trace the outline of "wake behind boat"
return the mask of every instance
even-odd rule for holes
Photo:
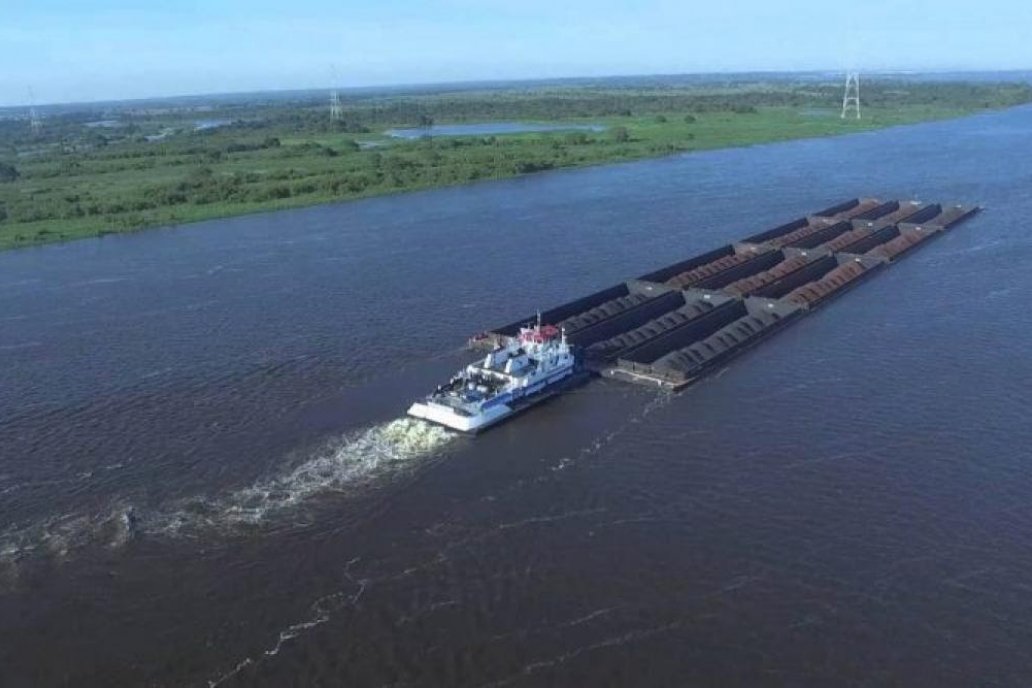
[[[509,338],[488,353],[483,360],[469,365],[458,373],[446,384],[440,386],[423,401],[413,404],[408,411],[409,415],[467,433],[476,433],[530,406],[546,399],[579,377],[576,357],[562,330],[552,325],[541,325],[540,316],[536,325],[521,328],[517,336]]]

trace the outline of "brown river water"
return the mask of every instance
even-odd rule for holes
[[[1026,686],[1032,679],[1032,402],[1032,228],[1032,107],[857,135],[693,154],[225,220],[0,254],[0,686]],[[466,336],[858,195],[984,205],[985,211],[679,395],[595,380],[474,440],[402,419],[406,406],[464,364]]]

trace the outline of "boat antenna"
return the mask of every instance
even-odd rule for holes
[[[537,313],[537,327],[540,328],[542,324],[542,319],[540,310],[538,310]]]

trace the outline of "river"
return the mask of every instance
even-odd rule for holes
[[[209,222],[0,254],[0,684],[7,686],[402,686],[670,685],[742,686],[1023,686],[1032,674],[1032,603],[1026,574],[1032,566],[1032,355],[1032,233],[1032,107],[841,137],[705,152]],[[859,194],[983,205],[984,212],[679,395],[598,380],[473,440],[401,420],[405,407],[466,362],[466,336]]]

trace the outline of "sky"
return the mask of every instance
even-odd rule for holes
[[[133,0],[0,0],[0,106],[25,105],[33,92],[36,103],[89,101],[228,92],[561,77],[744,71],[834,70],[854,67],[863,70],[983,70],[1032,68],[1032,3],[1027,0],[866,0],[859,2],[828,0],[590,0],[225,0],[144,2]]]

